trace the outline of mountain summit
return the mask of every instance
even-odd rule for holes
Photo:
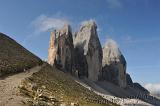
[[[126,76],[126,61],[124,57],[118,47],[117,43],[114,41],[110,39],[108,39],[103,49],[103,78],[116,84],[123,88],[127,87]]]
[[[120,58],[122,54],[120,50],[119,49],[118,45],[114,40],[110,39],[108,40],[107,40],[103,48],[103,52],[105,52],[105,54],[103,54],[103,59],[104,57],[103,62],[104,63],[109,64],[111,64],[113,62],[117,62],[121,61],[121,58]],[[104,66],[105,64],[102,65]]]
[[[75,63],[77,67],[76,68],[79,72],[80,73],[85,73],[87,74],[83,76],[87,76],[89,80],[96,81],[98,80],[101,73],[102,65],[102,50],[101,43],[100,43],[97,31],[97,26],[95,22],[91,20],[89,21],[84,22],[80,28],[80,29],[75,36],[76,36],[74,40],[75,53],[76,57],[77,58]],[[84,69],[80,67],[85,67]]]

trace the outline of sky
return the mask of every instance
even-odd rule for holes
[[[98,28],[99,39],[101,40],[102,47],[107,39],[111,39],[115,40],[118,44],[121,51],[125,57],[127,62],[127,71],[131,76],[134,82],[138,82],[143,85],[152,84],[153,88],[155,86],[160,88],[160,25],[160,0],[0,0],[0,32],[4,33],[16,40],[18,42],[26,48],[41,58],[45,60],[47,59],[49,39],[50,37],[50,31],[53,29],[62,27],[66,23],[71,24],[73,32],[78,31],[79,28],[82,22],[91,19],[96,21]]]

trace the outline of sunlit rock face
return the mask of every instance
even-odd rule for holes
[[[57,47],[55,45],[55,32],[51,32],[50,42],[49,43],[48,56],[48,63],[52,65],[54,64],[54,62],[56,55],[57,51]]]
[[[72,72],[73,57],[73,53],[74,49],[72,35],[70,26],[66,24],[62,29],[56,30],[54,31],[53,36],[54,36],[53,38],[51,34],[51,37],[49,51],[48,59],[48,63],[52,65],[53,64],[55,64],[57,67],[63,69],[61,70]],[[54,37],[54,41],[53,39]]]
[[[79,32],[76,33],[76,36],[74,42],[76,58],[76,68],[79,72],[79,74],[83,76],[83,75],[88,77],[89,79],[93,81],[97,81],[100,75],[102,67],[102,48],[98,37],[97,30],[97,26],[94,21],[90,20],[90,21],[83,22],[81,27],[79,31]]]
[[[104,79],[114,83],[115,84],[116,84],[121,87],[124,88],[127,86],[126,79],[126,61],[124,57],[121,53],[115,41],[114,41],[110,39],[110,40],[107,41],[103,49],[103,63],[102,61],[103,67],[103,73],[102,75]]]

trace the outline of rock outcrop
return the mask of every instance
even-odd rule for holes
[[[76,33],[76,37],[75,38],[74,43],[76,58],[76,69],[80,75],[84,75],[88,77],[89,79],[93,81],[97,81],[99,76],[100,76],[101,71],[102,67],[102,48],[98,37],[97,30],[97,26],[94,21],[90,20],[91,21],[84,22],[81,27],[79,32]]]
[[[52,65],[54,64],[58,67],[65,71],[69,71],[72,72],[73,57],[73,53],[74,49],[73,42],[72,34],[70,26],[66,24],[63,28],[59,30],[54,30],[56,31],[52,32],[50,42],[49,50],[48,63]]]
[[[51,65],[53,65],[55,61],[57,51],[57,47],[55,45],[55,32],[51,32],[50,42],[49,43],[48,56],[48,63]]]
[[[127,85],[130,86],[134,85],[133,84],[133,82],[129,74],[127,72],[126,77]]]
[[[138,89],[142,92],[146,94],[149,94],[149,91],[143,87],[138,83],[133,83],[133,85],[132,86],[136,89]]]
[[[133,86],[134,84],[129,74],[126,73],[126,61],[124,57],[118,47],[115,41],[111,40],[108,40],[103,49],[103,51],[98,37],[97,30],[97,26],[94,21],[90,20],[83,23],[82,24],[79,31],[75,33],[74,39],[74,43],[73,41],[71,29],[69,25],[66,25],[62,28],[58,30],[54,30],[51,34],[48,53],[48,63],[52,65],[54,64],[59,68],[66,72],[69,72],[78,77],[86,77],[90,80],[95,81],[101,80],[100,79],[108,81],[113,83],[123,88],[127,87],[128,86]]]
[[[137,90],[139,90],[139,91],[144,93],[145,94],[149,94],[149,91],[139,84],[140,83],[133,82],[129,74],[127,72],[126,76],[127,86],[134,88]]]
[[[103,70],[102,74],[103,78],[104,79],[113,83],[123,88],[125,88],[127,86],[126,77],[126,61],[124,57],[121,53],[115,41],[111,40],[108,40],[108,41],[105,45],[103,49],[103,63],[102,61],[103,66]]]

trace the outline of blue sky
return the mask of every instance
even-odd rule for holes
[[[51,28],[58,28],[66,22],[71,24],[74,32],[78,29],[81,22],[86,20],[93,19],[97,22],[98,28],[99,37],[103,46],[106,40],[110,38],[115,40],[118,44],[127,61],[127,72],[130,73],[133,80],[144,84],[152,83],[156,84],[160,83],[160,20],[160,0],[0,0],[0,31],[8,35],[17,41],[25,47],[43,59],[47,59],[48,49],[48,45],[50,36],[50,32]]]

